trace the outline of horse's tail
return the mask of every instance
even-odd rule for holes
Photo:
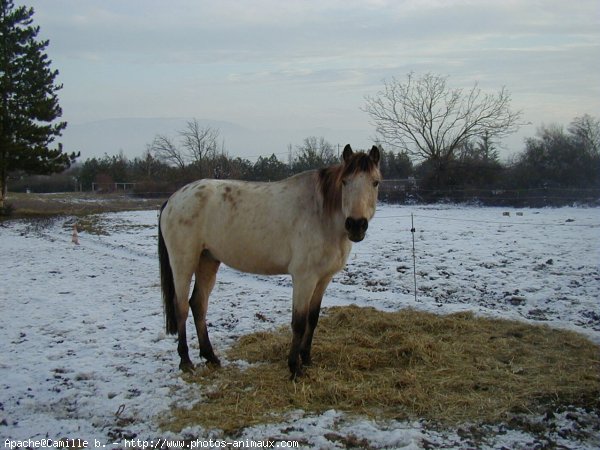
[[[177,334],[177,321],[175,313],[175,307],[174,303],[175,293],[175,289],[173,275],[168,252],[163,236],[160,224],[163,210],[168,202],[166,202],[162,205],[159,217],[158,232],[158,250],[160,269],[161,286],[164,310],[166,330],[168,334]]]

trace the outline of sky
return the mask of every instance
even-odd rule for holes
[[[230,122],[265,137],[270,132],[296,139],[303,130],[323,129],[359,138],[358,146],[366,146],[376,136],[368,115],[363,110],[366,95],[375,95],[382,89],[384,80],[405,79],[409,72],[445,75],[451,87],[470,88],[476,83],[486,92],[495,92],[504,86],[511,92],[513,109],[522,111],[526,125],[504,143],[506,152],[522,151],[524,137],[533,136],[540,125],[554,123],[567,125],[573,118],[587,113],[600,118],[600,2],[596,0],[382,0],[254,1],[154,0],[16,0],[15,4],[35,7],[34,23],[41,27],[40,37],[51,40],[47,52],[64,86],[59,96],[64,118],[70,124],[63,136],[68,141],[70,131],[90,123],[110,119],[145,118],[190,118]],[[248,154],[242,142],[229,145],[224,135],[226,150],[233,156]],[[283,142],[271,142],[263,152],[286,151]]]

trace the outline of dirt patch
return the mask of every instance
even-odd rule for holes
[[[165,428],[178,431],[188,426],[201,425],[208,428],[219,428],[229,433],[259,423],[279,422],[287,412],[298,409],[318,413],[334,408],[349,413],[377,419],[425,419],[446,425],[473,422],[507,421],[516,415],[547,410],[548,406],[574,405],[597,410],[600,390],[600,368],[599,347],[576,333],[505,320],[478,318],[468,312],[444,316],[410,310],[392,313],[351,306],[327,309],[317,329],[313,351],[314,364],[298,382],[289,382],[286,360],[290,339],[289,327],[243,336],[228,353],[228,359],[248,361],[250,366],[231,364],[220,370],[204,370],[186,380],[202,386],[202,400],[190,409],[175,409]]]

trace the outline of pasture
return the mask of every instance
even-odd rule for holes
[[[7,204],[14,208],[13,217],[43,217],[53,215],[74,215],[78,216],[108,212],[139,210],[146,210],[159,207],[164,200],[140,198],[116,193],[97,194],[89,192],[68,192],[64,193],[10,193]]]
[[[593,383],[586,400],[558,393],[537,410],[528,403],[499,416],[483,415],[480,421],[458,415],[450,424],[441,417],[399,406],[394,414],[349,413],[340,397],[331,396],[327,405],[312,409],[302,404],[275,410],[271,416],[227,427],[197,420],[178,426],[173,420],[213,403],[217,387],[230,371],[261,370],[249,349],[236,353],[241,338],[255,332],[269,332],[290,324],[291,282],[286,276],[253,276],[222,267],[210,303],[207,319],[213,345],[225,368],[199,377],[181,376],[174,338],[164,333],[156,250],[157,210],[105,213],[82,217],[66,216],[0,222],[2,265],[0,276],[0,433],[3,438],[97,439],[116,448],[124,439],[169,437],[190,440],[224,436],[218,428],[229,428],[225,436],[248,439],[295,439],[311,447],[422,448],[444,445],[459,448],[524,448],[539,445],[561,445],[571,448],[596,448],[599,443],[597,391],[594,403]],[[334,277],[322,303],[325,308],[355,305],[391,312],[409,309],[436,314],[511,320],[579,333],[598,345],[600,341],[600,212],[599,208],[511,209],[448,206],[410,207],[380,205],[364,241],[354,245],[347,268]],[[284,385],[293,390],[311,389],[312,380],[327,388],[328,379],[320,378],[320,345],[326,345],[325,328],[315,333],[315,360],[305,380]],[[417,299],[413,296],[411,213],[414,213]],[[275,378],[288,379],[282,355],[265,355],[263,359],[276,358]],[[527,363],[519,361],[505,367],[516,377],[527,372]],[[70,243],[73,222],[80,221],[79,247]],[[197,362],[198,343],[190,338],[190,348]],[[188,320],[188,336],[194,336],[192,320]],[[335,316],[337,309],[330,309],[325,316]]]

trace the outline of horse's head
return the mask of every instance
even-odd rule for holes
[[[378,146],[373,146],[369,153],[359,152],[354,153],[349,144],[343,149],[343,163],[341,173],[341,207],[345,220],[345,229],[348,234],[348,238],[354,242],[358,242],[364,239],[368,224],[375,212],[379,184],[381,177],[379,169],[380,152]]]

